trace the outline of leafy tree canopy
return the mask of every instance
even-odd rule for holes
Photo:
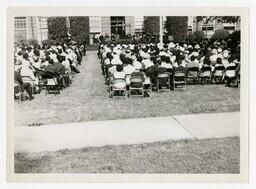
[[[160,17],[156,16],[151,16],[147,17],[144,17],[144,32],[148,35],[159,35],[160,29]]]
[[[167,17],[167,19],[165,25],[166,30],[168,35],[173,36],[174,40],[181,40],[185,38],[186,38],[187,34],[187,30],[188,28],[187,24],[188,20],[188,17],[182,16],[173,16],[171,17]]]

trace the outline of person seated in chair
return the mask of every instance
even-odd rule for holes
[[[130,58],[128,58],[125,63],[126,63],[126,66],[124,66],[123,71],[124,71],[126,75],[128,75],[132,74],[135,70],[134,66],[131,64],[133,64],[133,60]]]
[[[193,54],[190,59],[190,61],[187,65],[188,68],[192,68],[193,67],[194,68],[195,67],[199,68],[199,64],[198,61],[197,61],[195,56]]]
[[[236,66],[234,62],[233,63],[233,58],[230,58],[229,61],[231,63],[227,64],[226,65],[226,69],[230,68],[228,67],[233,67],[235,68],[234,71],[230,70],[231,71],[227,70],[229,71],[226,70],[224,77],[224,81],[228,81],[227,82],[225,86],[230,87],[231,82],[234,80],[237,73],[237,70],[235,66]]]
[[[113,75],[114,79],[118,78],[119,79],[125,79],[125,75],[126,75],[124,71],[123,70],[123,66],[121,65],[117,65],[116,67],[116,71]]]
[[[182,65],[182,59],[178,58],[177,61],[178,67],[175,68],[175,72],[178,71],[184,72],[186,75],[188,70],[187,69],[187,68]]]
[[[161,63],[162,63],[160,59],[158,59],[157,62],[158,67],[157,68],[157,75],[168,72],[169,73],[167,70],[167,68],[165,67],[161,67]],[[165,79],[161,79],[159,80],[157,79],[159,83],[160,81],[160,86],[159,86],[161,90],[162,83],[163,85],[166,81],[166,77]]]
[[[27,92],[29,96],[29,100],[32,100],[34,98],[32,94],[32,87],[30,83],[23,82],[20,72],[22,68],[23,67],[18,66],[16,68],[15,66],[14,77],[14,81],[19,83],[19,84],[21,88],[21,100],[24,100],[23,92],[25,91]]]
[[[63,77],[64,72],[65,74],[65,67],[60,63],[53,63],[55,62],[51,59],[49,59],[49,63],[48,65],[44,67],[44,70],[51,73],[56,76],[59,84],[63,87],[65,87],[65,83]]]
[[[131,83],[131,87],[137,88],[141,87],[141,85],[145,80],[145,74],[141,71],[139,70],[143,67],[142,66],[138,64],[139,65],[135,66],[135,71],[131,74],[131,78],[133,78],[138,77],[142,79],[142,83],[139,83],[135,82]]]

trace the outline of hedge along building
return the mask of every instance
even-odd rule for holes
[[[98,37],[99,35],[110,36],[114,34],[117,38],[124,38],[128,35],[133,35],[137,33],[142,33],[143,31],[143,20],[144,20],[143,16],[133,17],[135,16],[107,16],[103,17],[97,16],[91,16],[90,18],[89,16],[90,24],[90,44],[93,44],[93,36]]]
[[[14,20],[14,41],[16,42],[20,42],[21,40],[26,41],[33,40],[37,40],[40,45],[44,39],[45,40],[48,39],[48,30],[47,17],[35,16],[31,16],[29,17],[15,17]]]

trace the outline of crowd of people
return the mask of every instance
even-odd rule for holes
[[[128,91],[130,87],[141,87],[140,83],[130,83],[131,78],[136,77],[140,77],[142,82],[151,88],[152,91],[157,90],[163,86],[160,82],[159,77],[160,74],[168,73],[169,77],[170,90],[175,89],[174,78],[176,72],[181,72],[185,73],[187,79],[192,78],[193,83],[196,84],[205,82],[206,75],[204,75],[204,70],[208,70],[207,80],[211,83],[225,83],[228,88],[234,80],[238,83],[238,74],[240,74],[240,44],[231,49],[226,40],[210,42],[208,41],[202,41],[196,44],[187,42],[152,43],[132,42],[119,42],[114,41],[100,42],[98,48],[98,57],[100,58],[102,73],[104,74],[106,83],[110,85],[109,89],[111,92],[111,85],[115,79],[121,79],[125,80],[125,84],[121,83],[117,83],[117,87],[123,88],[125,86]],[[51,74],[57,79],[58,87],[64,88],[70,85],[73,75],[80,72],[78,66],[81,64],[82,58],[86,53],[85,47],[74,42],[64,43],[56,43],[48,45],[31,45],[23,44],[16,45],[14,55],[14,81],[19,88],[15,90],[15,94],[20,92],[20,99],[25,100],[25,90],[30,101],[34,98],[34,94],[39,93],[45,84],[43,78],[44,74]],[[221,69],[221,74],[217,81],[216,73]]]
[[[231,83],[237,79],[237,76],[240,72],[240,43],[233,49],[229,48],[227,41],[223,40],[221,41],[215,41],[211,43],[203,41],[200,43],[195,44],[182,42],[176,42],[178,43],[171,42],[163,44],[159,43],[122,43],[110,42],[99,44],[98,55],[101,62],[102,72],[105,76],[107,83],[110,84],[115,79],[124,79],[128,76],[130,78],[134,76],[141,76],[145,82],[148,77],[152,85],[152,90],[158,90],[159,85],[158,75],[164,73],[169,73],[170,79],[171,90],[175,87],[173,84],[173,77],[175,72],[180,71],[185,73],[187,78],[190,76],[190,70],[199,70],[192,78],[196,79],[196,83],[198,83],[204,79],[203,71],[209,66],[210,73],[209,77],[211,83],[225,83],[227,87],[230,87]],[[213,76],[217,75],[218,70],[221,70],[221,79]]]
[[[26,99],[25,91],[28,95],[28,99],[31,100],[34,98],[34,94],[39,93],[47,81],[43,80],[44,75],[51,75],[57,79],[58,83],[57,84],[60,89],[67,87],[71,82],[71,80],[74,74],[79,73],[78,65],[81,64],[82,58],[85,53],[85,47],[79,45],[75,43],[56,43],[48,45],[46,44],[41,46],[37,44],[33,45],[22,44],[16,45],[14,55],[14,82],[16,87],[15,90],[15,94],[19,94],[19,96],[14,95],[14,98],[18,98],[22,101]]]

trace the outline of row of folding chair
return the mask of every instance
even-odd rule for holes
[[[203,67],[200,71],[198,67],[196,67],[188,68],[188,71],[186,79],[188,84],[192,84],[190,83],[197,84],[210,84],[214,83],[219,84],[223,83],[224,81],[225,76],[229,77],[235,82],[236,82],[241,78],[238,78],[240,73],[240,69],[235,66],[230,66],[226,68],[223,66],[216,66],[213,72],[212,69],[209,65],[209,67]]]
[[[114,78],[111,76],[110,75],[109,86],[109,95],[114,98],[118,96],[124,97],[126,98],[127,96],[131,98],[132,97],[144,97],[144,93],[152,91],[152,85],[149,78],[148,77],[144,78],[137,76],[126,75],[126,78]]]

